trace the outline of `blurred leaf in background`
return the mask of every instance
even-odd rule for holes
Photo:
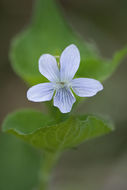
[[[3,190],[31,190],[38,185],[38,177],[39,173],[38,173],[40,165],[40,156],[38,152],[12,135],[3,134],[1,135],[0,136],[0,189]]]
[[[111,60],[102,59],[98,54],[98,50],[93,45],[81,40],[80,38],[76,36],[75,32],[70,29],[65,21],[62,16],[61,11],[54,0],[38,0],[37,2],[34,16],[30,25],[24,32],[16,37],[13,41],[11,48],[10,56],[12,65],[16,73],[18,73],[24,80],[30,84],[36,84],[40,82],[44,82],[45,78],[41,76],[38,70],[38,60],[41,55],[45,53],[49,53],[55,56],[59,56],[65,47],[70,44],[75,44],[79,48],[81,55],[81,63],[78,71],[75,77],[85,77],[94,78],[102,81],[109,77],[123,58],[124,58],[127,53],[127,48],[126,48],[115,54]]]

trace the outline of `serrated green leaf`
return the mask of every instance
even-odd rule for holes
[[[16,135],[21,138],[33,145],[39,148],[46,150],[55,151],[62,151],[62,150],[74,147],[82,143],[86,140],[108,133],[114,129],[112,124],[101,118],[97,116],[93,115],[88,115],[76,117],[77,116],[72,116],[64,121],[57,124],[49,117],[47,116],[45,117],[42,113],[32,110],[20,110],[22,111],[15,112],[9,115],[8,115],[3,124],[2,128],[4,132],[9,132]]]
[[[77,45],[80,51],[81,55],[81,62],[79,70],[75,76],[82,77],[88,77],[97,79],[102,81],[109,77],[115,69],[120,62],[123,57],[127,54],[127,48],[118,53],[112,60],[105,60],[98,56],[97,53],[96,48],[84,41],[84,42],[80,39],[75,34],[68,26],[62,16],[60,10],[56,4],[54,0],[38,0],[33,19],[28,29],[24,31],[21,35],[19,35],[13,40],[10,53],[11,62],[15,72],[31,85],[46,81],[46,79],[39,73],[38,68],[38,60],[41,54],[49,53],[55,56],[60,55],[63,49],[68,45],[73,43]]]

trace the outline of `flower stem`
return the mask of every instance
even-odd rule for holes
[[[63,114],[57,109],[59,108],[54,107],[51,103],[47,101],[46,103],[48,110],[49,113],[52,117],[53,118],[58,122],[56,123],[63,121],[69,117],[69,113]]]
[[[40,183],[39,188],[38,190],[48,190],[49,184],[49,182],[51,178],[51,173],[53,168],[59,157],[59,154],[55,152],[56,153],[52,152],[44,152],[43,156],[41,169],[40,172],[40,177],[39,175],[40,179]]]

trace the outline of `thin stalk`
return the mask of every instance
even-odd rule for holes
[[[40,183],[39,188],[38,190],[48,190],[49,184],[49,182],[51,178],[51,174],[52,170],[54,167],[54,166],[56,163],[59,157],[59,154],[55,152],[56,153],[48,152],[44,152],[42,159],[42,164],[40,172],[40,177],[39,175],[40,179]]]

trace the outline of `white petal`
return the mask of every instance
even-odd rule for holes
[[[60,73],[61,81],[69,81],[73,78],[75,74],[78,69],[80,62],[80,54],[78,48],[76,46],[72,44],[73,45],[71,45],[66,48],[65,49],[62,53],[60,59]]]
[[[44,76],[50,81],[55,82],[55,81],[59,81],[60,72],[59,71],[57,63],[55,57],[49,54],[45,54],[41,56],[39,60],[39,69],[40,73]]]
[[[35,102],[40,102],[47,101],[51,100],[54,92],[53,84],[51,83],[40,83],[42,84],[38,84],[30,88],[27,92],[27,96],[28,100]]]
[[[96,95],[97,92],[102,90],[103,89],[103,85],[98,81],[94,79],[84,78],[76,78],[78,79],[73,79],[71,83],[73,91],[79,96],[82,97],[90,97]]]
[[[54,98],[54,106],[58,107],[62,113],[67,113],[71,111],[72,107],[72,106],[76,100],[70,89],[65,88],[61,88],[57,90],[55,95]]]

